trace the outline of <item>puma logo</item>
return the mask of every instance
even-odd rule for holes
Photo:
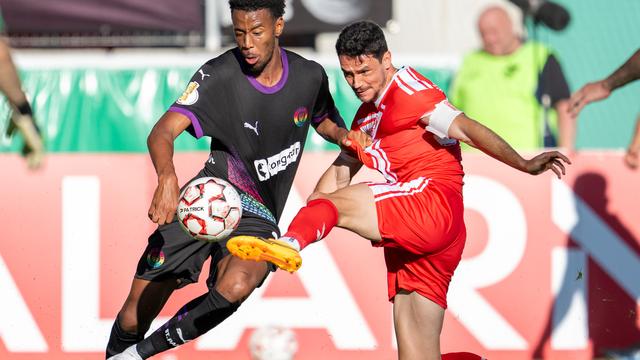
[[[206,78],[204,77],[208,77],[211,75],[209,74],[204,73],[202,69],[198,69],[200,70],[198,71],[201,75],[201,80],[203,80]]]
[[[251,125],[250,123],[244,122],[244,128],[247,128],[253,130],[255,132],[256,136],[259,136],[258,129],[258,120],[257,122],[256,120],[255,125]]]

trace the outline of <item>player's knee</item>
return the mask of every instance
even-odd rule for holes
[[[140,314],[138,310],[139,302],[138,304],[138,299],[131,296],[129,296],[125,302],[124,306],[123,306],[118,315],[118,321],[121,327],[125,332],[132,333],[140,333],[144,334],[149,329],[150,325],[150,320],[145,322],[145,320],[140,318]]]
[[[218,280],[218,283],[215,288],[225,299],[232,303],[243,302],[251,293],[256,288],[256,283],[253,279],[253,277],[246,273],[242,272],[238,272],[232,275],[224,276]]]
[[[136,312],[125,308],[123,308],[118,315],[118,321],[121,329],[128,333],[138,333],[139,326],[137,317]]]

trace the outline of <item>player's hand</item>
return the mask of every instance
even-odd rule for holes
[[[372,141],[371,137],[361,131],[355,131],[351,130],[345,137],[340,140],[339,145],[344,149],[350,152],[355,155],[364,165],[370,168],[373,168],[373,161],[371,155],[365,152],[365,148],[371,145]]]
[[[371,137],[365,133],[361,131],[356,131],[352,130],[347,132],[340,138],[339,143],[341,147],[352,151],[354,143],[358,144],[363,149],[371,145],[372,141]]]
[[[640,151],[636,150],[629,149],[626,153],[624,157],[624,164],[631,169],[637,169],[639,164],[639,156]]]
[[[36,169],[40,167],[44,158],[44,147],[40,133],[32,117],[28,115],[22,115],[14,113],[10,121],[11,121],[8,129],[7,130],[7,135],[11,136],[17,129],[23,137],[24,143],[22,153],[25,158],[30,169]]]
[[[572,95],[569,101],[569,112],[572,117],[577,117],[582,108],[589,103],[607,98],[611,92],[605,81],[601,80],[587,84]]]
[[[176,175],[172,174],[173,175],[161,176],[159,178],[158,185],[155,191],[148,213],[149,218],[155,223],[162,225],[172,222],[177,208],[179,196],[179,190],[178,181]]]
[[[546,171],[549,170],[553,171],[559,179],[565,174],[565,164],[571,164],[571,160],[563,154],[557,151],[549,151],[538,155],[531,159],[526,161],[525,166],[525,171],[533,175],[537,175]]]

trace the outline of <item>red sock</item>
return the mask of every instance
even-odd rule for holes
[[[310,244],[323,238],[336,226],[338,219],[338,212],[336,207],[330,200],[324,199],[316,199],[307,203],[307,205],[301,209],[292,221],[285,236],[295,238],[298,242],[301,250]]]
[[[484,360],[485,358],[475,354],[466,352],[461,352],[457,353],[452,353],[442,354],[441,360]]]

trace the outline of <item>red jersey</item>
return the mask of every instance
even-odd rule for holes
[[[460,112],[447,103],[445,94],[430,81],[411,68],[403,68],[395,73],[388,86],[374,103],[364,103],[358,110],[351,129],[363,131],[372,137],[373,143],[364,150],[357,145],[353,146],[363,164],[382,173],[387,183],[367,183],[374,196],[378,221],[378,227],[382,240],[372,245],[385,247],[389,298],[392,302],[398,290],[414,291],[443,307],[447,307],[446,296],[451,277],[461,258],[466,236],[463,218],[462,183],[463,174],[459,141],[447,137],[446,133],[452,121]],[[429,126],[425,127],[420,119],[429,115]]]
[[[415,179],[422,178],[445,181],[438,182],[449,184],[461,192],[463,172],[461,161],[460,147],[458,141],[429,132],[425,132],[425,128],[420,119],[433,111],[438,104],[444,103],[449,106],[444,93],[429,80],[410,67],[403,67],[395,73],[389,84],[375,103],[363,103],[356,114],[352,126],[352,130],[360,130],[370,135],[374,142],[363,151],[371,157],[371,161],[362,161],[367,165],[381,172],[388,183],[407,182]]]

